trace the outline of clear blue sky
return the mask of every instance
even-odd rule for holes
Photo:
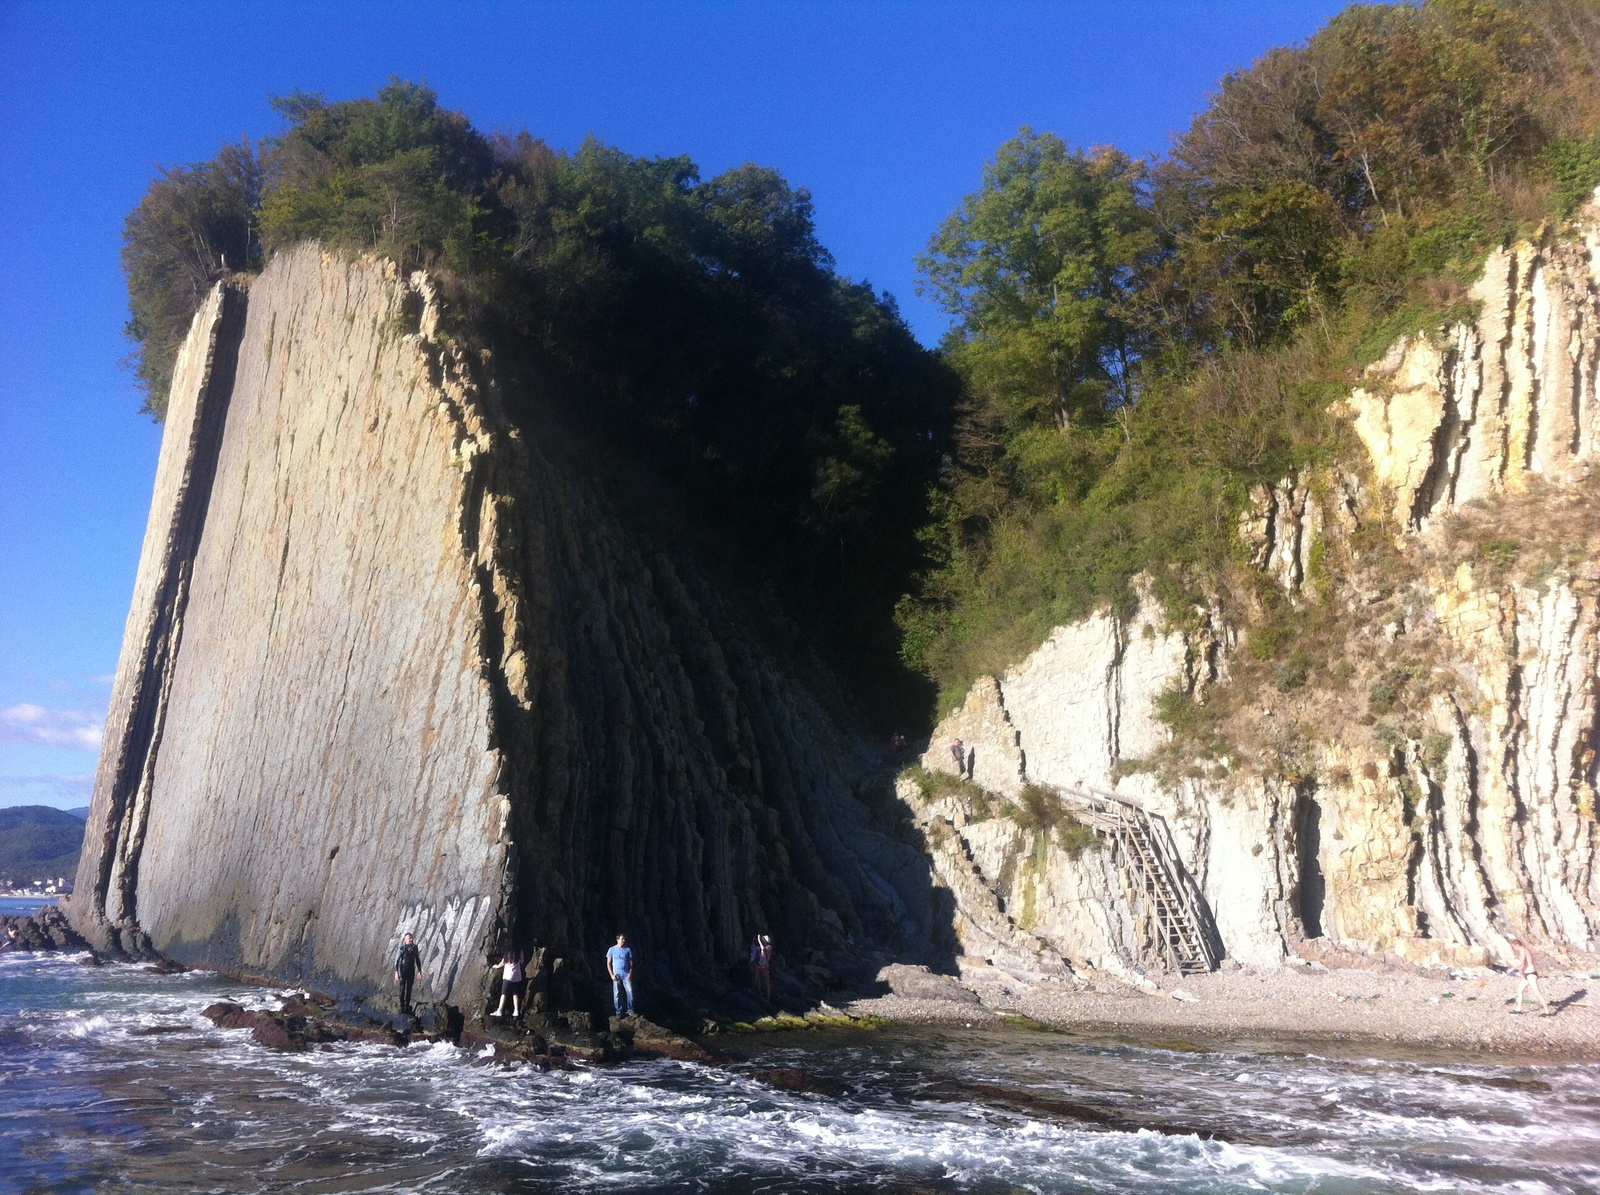
[[[160,433],[146,417],[124,367],[126,306],[118,262],[121,225],[157,166],[208,158],[223,140],[269,135],[279,127],[266,97],[303,87],[337,99],[370,95],[392,75],[426,81],[484,130],[527,128],[557,147],[574,147],[589,132],[636,155],[690,153],[707,175],[749,160],[773,166],[813,191],[820,234],[844,273],[891,291],[924,343],[936,342],[944,320],[914,294],[914,258],[940,220],[974,187],[996,146],[1026,123],[1079,144],[1114,143],[1136,154],[1164,150],[1226,70],[1246,65],[1271,46],[1305,39],[1342,5],[1328,0],[1082,0],[1049,4],[904,2],[566,4],[108,3],[3,1],[0,5],[0,804],[84,805],[142,539]]]

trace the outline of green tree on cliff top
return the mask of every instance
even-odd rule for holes
[[[977,189],[935,234],[921,262],[925,285],[958,320],[944,348],[964,382],[954,457],[942,476],[926,541],[939,562],[901,607],[905,657],[940,681],[947,699],[957,698],[975,673],[1003,667],[1053,626],[1105,603],[1126,603],[1131,576],[1150,573],[1178,612],[1229,582],[1237,564],[1237,514],[1250,488],[1342,451],[1343,425],[1327,411],[1367,359],[1396,338],[1461,313],[1465,287],[1494,243],[1568,213],[1600,179],[1600,5],[1593,0],[1430,0],[1415,4],[1354,4],[1303,45],[1271,51],[1248,70],[1231,73],[1166,159],[1138,165],[1112,150],[1079,151],[1029,128],[1000,147]]]
[[[236,205],[270,254],[306,240],[431,271],[459,320],[454,332],[493,344],[505,374],[529,378],[528,394],[507,393],[532,411],[532,394],[668,489],[689,519],[720,541],[740,575],[771,586],[888,719],[898,664],[892,609],[923,560],[916,536],[943,446],[955,382],[947,367],[915,342],[888,296],[839,275],[815,231],[811,195],[770,168],[748,163],[704,180],[688,156],[641,158],[589,138],[574,153],[556,152],[527,133],[486,138],[424,86],[395,80],[370,99],[334,102],[300,92],[274,102],[287,127],[241,164],[256,170],[260,188]],[[134,309],[155,314],[137,327],[152,408],[159,412],[176,345],[217,270],[129,272]],[[143,219],[128,225],[129,260],[160,262],[173,250]],[[222,159],[176,173],[181,197],[201,193],[222,167]],[[198,243],[212,245],[207,227],[191,226]],[[146,205],[169,200],[155,189]]]
[[[159,417],[165,406],[173,365],[194,313],[217,279],[229,272],[258,270],[261,257],[258,212],[261,194],[261,174],[255,151],[248,141],[226,146],[211,161],[162,169],[126,222],[122,262],[128,285],[130,317],[125,333],[136,343],[135,374],[145,394],[145,411]]]

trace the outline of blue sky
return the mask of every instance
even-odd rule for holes
[[[157,166],[208,158],[223,140],[269,135],[279,127],[266,98],[302,87],[338,99],[371,94],[392,75],[426,81],[484,130],[525,128],[563,148],[591,133],[634,154],[691,154],[707,176],[749,160],[773,166],[813,191],[820,234],[844,273],[892,292],[923,342],[936,342],[945,321],[914,293],[914,258],[938,223],[973,188],[995,147],[1026,123],[1079,144],[1114,143],[1136,154],[1164,150],[1226,70],[1244,66],[1271,46],[1305,39],[1342,5],[1318,0],[1104,0],[1045,4],[916,2],[652,4],[189,3],[0,3],[0,804],[84,805],[144,528],[160,432],[145,416],[125,367],[125,300],[118,263],[121,225]]]

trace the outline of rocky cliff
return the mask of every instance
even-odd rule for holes
[[[683,548],[624,522],[562,431],[497,386],[490,354],[468,350],[440,328],[440,303],[427,277],[305,246],[275,259],[253,283],[219,286],[198,315],[177,366],[150,517],[70,917],[101,948],[166,956],[380,1000],[401,933],[416,932],[424,957],[423,997],[475,1010],[486,997],[489,958],[508,939],[535,952],[535,984],[560,1006],[594,1001],[603,950],[619,930],[632,935],[652,991],[693,995],[726,989],[755,931],[773,932],[794,976],[822,986],[886,948],[916,954],[931,938],[927,867],[915,852],[876,833],[854,791],[876,763],[826,679],[710,582]]]
[[[1263,487],[1239,522],[1249,568],[1278,598],[1248,584],[1191,611],[1167,611],[1146,591],[1134,610],[1059,627],[1027,659],[976,684],[899,786],[911,833],[886,833],[901,811],[867,804],[879,766],[821,667],[671,529],[622,503],[593,449],[440,324],[443,307],[428,278],[306,247],[276,259],[253,283],[220,285],[197,316],[178,368],[71,919],[99,947],[267,975],[381,1002],[398,936],[415,931],[427,960],[426,998],[481,1010],[493,951],[508,939],[536,952],[536,987],[557,1007],[595,1003],[603,948],[618,930],[632,934],[655,993],[712,1000],[737,980],[750,935],[773,932],[793,978],[814,996],[890,961],[956,961],[974,983],[1021,984],[1074,971],[1129,975],[1173,962],[1168,905],[1195,900],[1195,940],[1235,960],[1390,958],[1439,965],[1486,961],[1516,932],[1555,956],[1592,958],[1600,925],[1594,780],[1600,633],[1600,522],[1589,476],[1597,401],[1597,250],[1591,239],[1518,246],[1492,257],[1475,291],[1478,319],[1406,341],[1373,367],[1346,405],[1364,459]]]
[[[1249,589],[1176,617],[1146,595],[1132,616],[1100,615],[1063,628],[1002,676],[982,678],[935,732],[923,766],[953,778],[958,738],[970,784],[903,782],[943,884],[971,894],[956,925],[967,953],[1122,971],[1158,963],[1159,918],[1137,868],[1110,838],[1073,851],[1024,807],[1044,800],[1080,812],[1098,790],[1149,813],[1169,831],[1228,956],[1256,964],[1301,957],[1387,957],[1434,965],[1505,959],[1505,938],[1515,932],[1556,957],[1593,959],[1600,922],[1595,796],[1600,632],[1600,535],[1590,477],[1600,410],[1600,234],[1592,228],[1575,239],[1519,245],[1491,256],[1472,294],[1478,318],[1403,342],[1371,368],[1346,405],[1365,460],[1261,489],[1239,527],[1252,569],[1269,577],[1306,641],[1275,649],[1263,639],[1266,613]]]

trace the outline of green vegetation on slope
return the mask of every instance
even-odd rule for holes
[[[45,806],[0,807],[0,880],[17,886],[75,875],[85,828],[84,819],[69,812]]]
[[[274,101],[289,127],[253,158],[248,146],[228,147],[212,162],[163,173],[127,224],[125,258],[149,406],[159,414],[173,355],[205,287],[227,268],[257,269],[264,255],[309,239],[433,271],[476,336],[490,336],[506,371],[536,378],[569,419],[671,487],[690,519],[729,547],[728,558],[755,583],[768,583],[825,648],[878,717],[886,722],[925,705],[921,681],[900,664],[893,608],[925,561],[914,531],[924,521],[957,389],[954,373],[910,336],[891,300],[840,276],[815,235],[810,195],[768,168],[748,164],[704,181],[688,157],[640,158],[589,139],[574,154],[556,152],[528,134],[485,138],[423,86],[394,81],[374,99],[334,103],[301,93]]]
[[[1050,626],[1129,599],[1130,578],[1148,572],[1176,618],[1195,602],[1233,589],[1249,608],[1275,607],[1240,561],[1237,525],[1251,487],[1345,456],[1350,436],[1329,405],[1392,340],[1466,314],[1465,290],[1491,246],[1570,215],[1600,181],[1600,6],[1593,0],[1428,0],[1423,4],[1353,5],[1303,46],[1276,50],[1226,80],[1167,158],[1137,163],[1115,149],[1078,150],[1028,129],[1001,147],[977,191],[937,231],[922,261],[925,286],[958,321],[943,348],[966,382],[952,460],[939,485],[935,523],[924,533],[938,564],[900,610],[906,660],[938,680],[943,705],[955,703],[975,674],[1000,669],[1036,644]]]
[[[1390,342],[1468,313],[1465,290],[1492,246],[1571,216],[1600,181],[1600,0],[1433,0],[1349,7],[1304,45],[1276,50],[1226,79],[1167,157],[1139,162],[1108,146],[1083,151],[1029,128],[1000,148],[977,190],[934,235],[923,261],[924,284],[957,321],[939,355],[917,347],[888,299],[837,275],[813,228],[810,196],[771,170],[749,164],[705,181],[688,157],[638,158],[593,140],[567,154],[524,134],[486,138],[423,87],[395,81],[372,99],[335,103],[300,93],[276,101],[288,128],[260,148],[227,146],[214,161],[163,172],[127,224],[125,257],[142,380],[158,413],[177,344],[205,287],[227,269],[256,270],[267,253],[308,238],[430,269],[518,372],[539,379],[577,421],[669,485],[691,519],[727,544],[732,565],[783,597],[883,723],[912,726],[915,697],[895,659],[938,682],[945,702],[1033,647],[1050,626],[1129,599],[1131,578],[1148,573],[1174,616],[1221,595],[1271,621],[1288,608],[1241,559],[1237,519],[1253,487],[1349,458],[1349,430],[1331,404]],[[1254,654],[1288,651],[1297,623],[1252,635]]]

